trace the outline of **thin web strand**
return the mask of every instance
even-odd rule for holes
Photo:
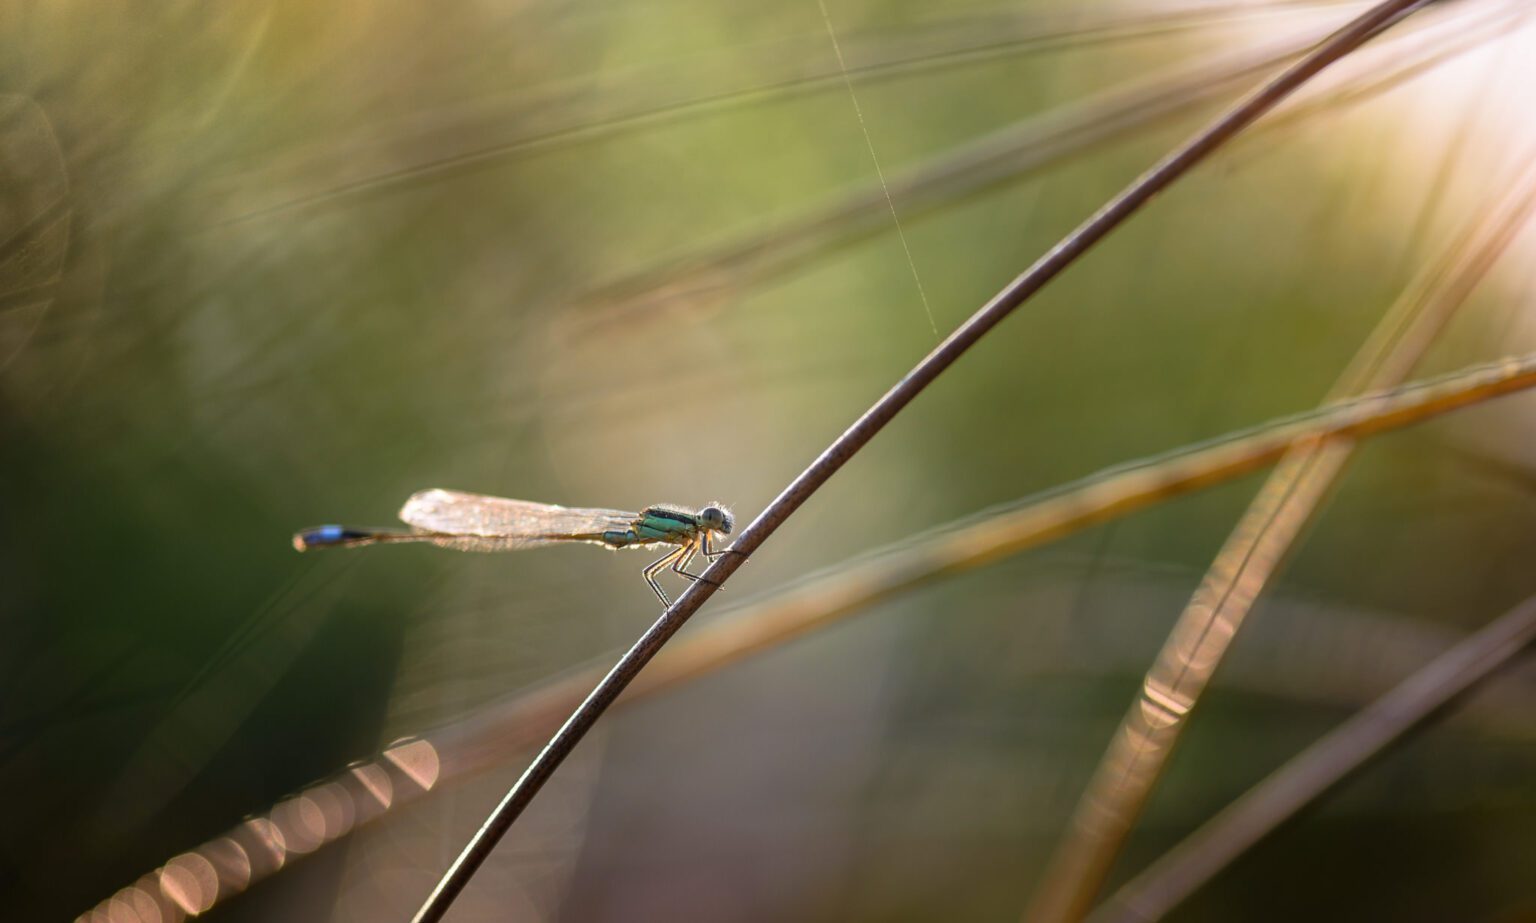
[[[882,190],[913,279],[935,338],[939,337],[936,321],[911,250],[864,118],[825,0],[816,0],[832,46],[843,82],[847,89],[869,154]]]

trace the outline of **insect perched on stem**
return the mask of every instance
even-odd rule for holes
[[[710,560],[725,552],[712,547],[713,534],[729,535],[735,523],[731,512],[719,503],[696,510],[668,505],[652,505],[638,513],[598,508],[576,508],[431,488],[412,495],[400,509],[399,518],[413,528],[409,531],[325,525],[296,532],[292,542],[298,551],[328,547],[351,547],[388,542],[425,542],[462,551],[490,552],[516,550],[555,543],[587,542],[613,549],[666,545],[677,546],[643,570],[643,577],[665,606],[671,604],[655,577],[665,568],[693,581],[701,578],[685,569],[698,553]]]

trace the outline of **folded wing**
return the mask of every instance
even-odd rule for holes
[[[629,530],[638,514],[619,510],[592,508],[575,508],[440,489],[429,489],[411,495],[399,512],[400,519],[415,529],[434,534],[422,538],[440,545],[468,550],[509,550],[559,542],[584,541],[600,543],[604,532]]]

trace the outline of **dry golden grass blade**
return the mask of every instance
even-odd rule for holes
[[[1099,147],[1169,123],[1231,93],[1242,81],[1294,58],[1318,39],[1316,35],[1269,42],[1259,47],[1174,66],[1028,118],[887,176],[888,193],[905,215],[916,217],[1004,183],[1019,181]],[[585,335],[608,326],[666,310],[713,306],[836,248],[889,227],[885,189],[873,183],[799,216],[604,283],[581,296],[577,318],[567,321],[570,333]],[[1429,38],[1406,52],[1383,50],[1384,62],[1322,97],[1297,105],[1254,127],[1240,144],[1331,110],[1368,99],[1485,43],[1518,20],[1520,10],[1501,6],[1450,24],[1404,25],[1404,36],[1379,39],[1383,43]]]
[[[1073,921],[1087,913],[1162,772],[1191,712],[1251,609],[1354,451],[1353,440],[1338,439],[1296,446],[1286,454],[1229,536],[1147,673],[1143,686],[1094,772],[1026,915],[1031,921]],[[1536,169],[1527,169],[1508,194],[1499,185],[1503,208],[1490,208],[1442,259],[1429,266],[1390,309],[1333,388],[1331,399],[1365,389],[1389,388],[1401,382],[1525,224],[1536,205]]]
[[[727,109],[821,91],[843,79],[843,71],[827,62],[821,38],[786,40],[732,52],[732,60],[745,54],[759,60],[766,74],[758,81],[745,81],[719,61],[698,62],[681,73],[624,73],[595,85],[589,76],[403,123],[383,135],[376,125],[363,137],[328,137],[277,156],[259,166],[221,179],[214,194],[222,200],[211,223],[228,224],[277,217],[304,210],[342,205],[479,170],[502,167],[518,159],[560,151],[573,145],[612,141],[645,130]],[[1311,4],[1303,0],[1286,0],[1258,7],[1197,5],[1169,9],[1073,11],[1069,15],[1007,10],[936,16],[903,28],[847,35],[851,75],[866,83],[895,79],[1022,54],[1080,50],[1113,43],[1142,41],[1206,29],[1245,17],[1305,12]],[[366,169],[386,151],[419,149],[425,138],[508,134],[512,137],[495,144],[467,147],[383,172]],[[315,185],[316,177],[331,177],[331,182],[295,196],[289,190]]]
[[[1419,670],[1256,785],[1124,887],[1090,918],[1094,923],[1137,923],[1159,919],[1266,835],[1415,730],[1424,726],[1456,699],[1504,668],[1536,638],[1536,599],[1528,599]]]
[[[1310,35],[1191,65],[1181,65],[1086,99],[1079,99],[958,147],[911,168],[893,172],[886,178],[890,193],[905,214],[915,215],[952,203],[1004,181],[1014,180],[1145,128],[1161,124],[1231,92],[1234,87],[1293,58],[1315,43],[1318,36]],[[889,227],[885,191],[875,183],[790,220],[603,284],[584,296],[572,333],[583,334],[663,309],[714,303],[838,246]]]
[[[1328,68],[1422,7],[1427,0],[1384,0],[1349,21],[1302,57],[1177,145],[1065,235],[967,318],[852,422],[744,528],[741,533],[642,634],[574,710],[501,799],[437,883],[413,919],[418,923],[440,921],[501,841],[568,756],[662,648],[752,554],[915,399],[1001,323],[1144,207],[1269,111]]]
[[[1536,385],[1536,353],[1332,405],[1318,411],[1085,478],[1003,510],[987,512],[926,535],[751,606],[688,635],[658,655],[618,701],[626,704],[722,669],[932,581],[968,571],[1168,499],[1229,480],[1278,460],[1293,445],[1383,432]],[[172,858],[154,873],[164,894],[177,894],[178,906],[208,908],[282,868],[287,860],[311,852],[439,786],[501,764],[543,741],[604,673],[601,666],[575,671],[448,727],[394,744],[378,758],[354,765],[194,849]],[[334,809],[346,804],[345,820],[319,839],[300,822],[304,814]],[[235,847],[252,861],[232,866],[224,859]]]

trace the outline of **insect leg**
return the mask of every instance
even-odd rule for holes
[[[694,581],[703,581],[717,588],[722,588],[718,582],[711,580],[707,580],[701,575],[691,573],[686,570],[686,566],[692,561],[696,553],[701,550],[701,546],[707,547],[709,533],[705,532],[702,537],[687,547],[687,553],[675,563],[672,569],[680,575]]]
[[[695,540],[682,547],[682,554],[676,558],[672,565],[672,570],[680,575],[694,579],[698,579],[697,575],[692,574],[686,571],[686,567],[693,559],[699,549],[699,540]]]
[[[734,546],[725,548],[717,551],[713,549],[712,540],[712,533],[706,532],[704,536],[702,553],[710,560],[712,561],[722,555],[734,553],[741,556],[745,559],[748,558],[746,554],[735,549]]]
[[[670,606],[670,602],[655,577],[661,570],[674,563],[676,559],[686,551],[688,547],[679,547],[646,567],[642,572],[645,580],[665,606]]]

